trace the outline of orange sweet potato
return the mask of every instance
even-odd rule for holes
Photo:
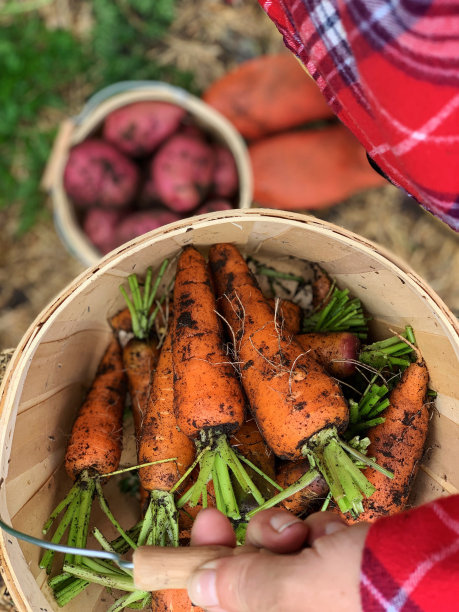
[[[382,184],[385,180],[372,169],[367,160],[365,150],[347,128],[342,125],[338,125],[314,130],[294,131],[273,136],[256,142],[249,147],[254,183],[254,201],[261,206],[291,210],[300,209],[319,209],[333,205],[361,190]]]
[[[246,139],[253,140],[316,120],[332,117],[333,113],[329,107],[316,84],[307,74],[292,54],[282,53],[261,56],[243,63],[213,83],[203,96],[204,100],[229,119]]]

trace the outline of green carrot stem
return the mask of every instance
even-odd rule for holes
[[[257,274],[272,278],[284,280],[288,280],[295,281],[301,284],[304,284],[304,280],[302,277],[287,273],[282,272],[269,268],[261,266],[257,266]]]
[[[275,488],[279,491],[283,490],[281,486],[271,478],[247,458],[239,453],[236,453],[240,461],[244,462],[252,468],[255,472],[261,476],[269,483]]]
[[[375,416],[379,414],[383,411],[390,405],[390,401],[387,397],[387,399],[380,402],[375,406],[373,408],[368,414],[367,417],[372,418],[377,417]]]
[[[326,511],[328,507],[331,500],[331,492],[329,491],[321,507],[320,511]]]
[[[77,507],[78,507],[78,496],[73,495],[69,505],[51,540],[52,543],[59,543],[72,520]],[[48,574],[50,573],[54,557],[55,550],[47,550],[44,554],[39,564],[40,569],[45,569]]]
[[[169,263],[169,259],[165,259],[162,263],[154,282],[151,292],[148,297],[148,300],[145,305],[145,312],[149,312],[152,306],[154,301],[160,284]]]
[[[135,548],[144,544],[178,546],[179,540],[178,516],[173,496],[169,491],[154,490],[150,492],[150,501],[144,517],[138,538]]]
[[[67,495],[56,507],[51,514],[46,522],[43,526],[42,531],[43,534],[46,535],[55,519],[66,507],[70,505],[72,501],[79,491],[79,485],[77,480],[74,484]]]
[[[142,609],[147,606],[151,598],[151,594],[143,591],[134,591],[133,593],[128,593],[116,600],[114,604],[106,611],[109,612],[117,612],[126,608],[138,608],[134,605],[138,602],[142,602],[142,608],[137,609]]]
[[[132,329],[135,337],[140,338],[142,334],[139,319],[138,312],[135,306],[129,297],[124,287],[120,285],[119,289],[125,301],[130,313]]]
[[[86,474],[83,474],[81,482],[82,486],[77,522],[77,531],[75,544],[77,548],[85,548],[89,529],[89,523],[91,508],[95,490],[95,481]],[[77,555],[75,557],[75,563],[77,564],[81,562],[81,556]]]
[[[120,535],[120,536],[124,538],[129,545],[134,549],[136,548],[136,544],[125,531],[114,516],[109,508],[106,500],[103,494],[101,483],[98,479],[95,479],[95,483],[96,491],[101,509],[105,514]]]
[[[207,451],[211,450],[211,446],[209,445],[201,450],[197,455],[194,461],[191,465],[182,476],[175,484],[170,490],[170,493],[174,493],[186,479],[198,464],[201,460],[204,455]]]
[[[385,422],[385,418],[381,417],[376,418],[353,425],[351,431],[352,435],[355,435],[362,431],[366,431],[368,429],[384,422]]]
[[[215,455],[212,473],[215,491],[217,495],[216,500],[218,509],[219,509],[228,517],[236,520],[240,519],[240,513],[232,484],[229,476],[228,465],[222,458],[221,454],[217,451]]]
[[[97,476],[100,478],[104,478],[109,477],[131,471],[140,469],[141,468],[163,463],[172,462],[177,460],[177,456],[173,458],[165,459],[161,460],[153,461],[123,468],[115,471],[99,475]]]
[[[308,486],[319,474],[318,470],[312,469],[300,477],[297,481],[279,493],[272,497],[256,508],[246,514],[246,520],[252,517],[257,513],[262,510],[268,509],[280,503],[297,492]]]
[[[389,478],[393,478],[394,474],[390,471],[384,468],[378,464],[373,460],[360,452],[351,446],[347,444],[340,438],[339,442],[342,447],[351,455],[360,461],[373,468],[380,472]]]
[[[69,574],[88,581],[94,583],[110,588],[131,592],[138,591],[138,589],[134,584],[132,577],[128,575],[114,577],[110,575],[104,575],[98,574],[80,565],[70,564],[64,564],[64,571]]]

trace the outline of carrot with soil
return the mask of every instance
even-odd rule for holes
[[[333,497],[344,513],[352,509],[356,514],[362,511],[362,499],[371,495],[375,490],[343,448],[344,443],[340,437],[348,425],[349,415],[348,407],[339,386],[307,352],[292,338],[284,335],[275,322],[272,311],[262,294],[244,259],[235,246],[227,244],[218,244],[210,248],[209,258],[220,305],[235,340],[234,348],[243,386],[249,401],[252,412],[268,445],[282,459],[308,458],[312,468],[318,468],[328,483]],[[317,477],[318,469],[312,469],[300,481],[304,487]],[[282,501],[278,495],[260,508]],[[373,464],[362,454],[362,461]],[[288,497],[289,491],[279,494]]]
[[[43,528],[43,534],[47,533],[56,518],[63,512],[63,517],[56,529],[51,541],[59,543],[68,528],[67,545],[82,548],[86,546],[93,495],[97,495],[104,511],[117,528],[124,534],[106,505],[103,495],[99,477],[112,472],[118,468],[122,447],[122,422],[126,393],[126,381],[122,359],[121,348],[117,340],[113,339],[104,353],[90,389],[74,423],[65,456],[65,470],[75,483],[67,496],[54,510]],[[53,551],[46,551],[39,566],[50,573],[54,557]],[[74,555],[66,555],[65,562],[74,561]]]
[[[174,376],[174,393],[177,424],[183,432],[195,441],[200,462],[200,473],[194,486],[178,503],[179,507],[188,501],[193,507],[202,498],[204,508],[206,504],[207,480],[212,477],[215,490],[217,507],[225,514],[235,520],[241,517],[230,479],[230,470],[242,488],[253,495],[258,503],[263,503],[264,499],[228,442],[228,437],[237,431],[243,423],[246,401],[240,385],[237,372],[224,350],[221,334],[221,326],[216,310],[215,297],[211,287],[207,264],[204,257],[192,246],[184,248],[179,258],[174,290],[172,337]]]
[[[364,511],[358,516],[358,520],[374,521],[379,517],[401,512],[405,507],[423,452],[427,435],[430,415],[425,399],[427,395],[429,375],[424,361],[419,356],[417,361],[409,365],[404,371],[401,379],[390,393],[388,406],[383,413],[383,421],[367,431],[370,442],[368,453],[376,462],[394,474],[393,480],[386,479],[377,471],[366,469],[364,474],[376,489],[374,495],[363,502]],[[347,522],[354,522],[355,518],[351,516]]]
[[[140,484],[150,495],[138,539],[137,545],[149,544],[177,546],[179,537],[177,514],[173,495],[173,491],[181,477],[185,474],[195,459],[195,448],[191,440],[178,428],[174,410],[174,387],[172,363],[171,336],[169,332],[162,348],[157,367],[153,377],[153,390],[145,411],[138,448],[138,459],[140,464],[174,457],[175,461],[144,467],[139,470]]]

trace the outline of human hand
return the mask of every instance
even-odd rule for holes
[[[249,523],[246,536],[246,546],[237,548],[237,554],[204,564],[191,578],[188,585],[189,594],[193,603],[211,612],[305,612],[332,609],[336,612],[354,612],[361,609],[359,587],[361,559],[369,524],[361,523],[348,527],[341,520],[338,515],[330,512],[317,512],[303,521],[285,510],[271,509],[256,514]],[[208,509],[200,512],[193,525],[191,543],[195,546],[216,544],[236,547],[236,539],[229,520],[216,509]]]

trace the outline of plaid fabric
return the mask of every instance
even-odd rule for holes
[[[434,502],[407,512],[378,520],[370,528],[366,541],[362,564],[360,587],[363,612],[454,612],[459,610],[459,495],[454,495]]]
[[[305,65],[334,111],[360,141],[370,156],[394,184],[402,188],[428,210],[459,232],[459,0],[259,0],[261,5],[280,30],[286,45]]]

